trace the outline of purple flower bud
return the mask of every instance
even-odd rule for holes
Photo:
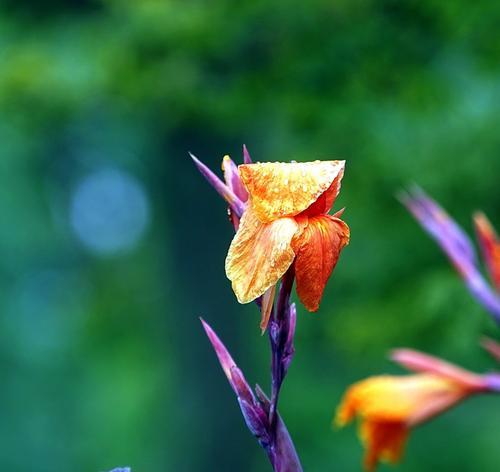
[[[224,179],[227,185],[242,202],[246,202],[248,199],[248,193],[239,175],[238,168],[231,158],[227,155],[223,157],[222,167],[224,174]]]
[[[228,351],[215,333],[205,321],[201,319],[202,324],[209,339],[216,353],[220,363],[232,388],[236,394],[239,405],[245,421],[250,432],[257,438],[268,454],[271,458],[270,446],[274,440],[270,434],[270,426],[268,418],[269,407],[265,408],[257,399],[254,395],[242,372],[237,366]]]
[[[253,394],[241,371],[235,363],[227,349],[209,325],[201,317],[200,319],[204,329],[215,351],[221,365],[228,380],[236,395],[243,398],[248,401],[253,402]]]
[[[500,322],[500,298],[490,286],[482,275],[478,266],[475,251],[468,237],[458,225],[449,217],[447,213],[421,190],[417,188],[413,193],[402,195],[401,200],[425,230],[432,236],[445,252],[464,280],[471,294],[487,309],[497,322]]]
[[[296,308],[296,304],[292,303],[289,307],[288,314],[288,331],[284,349],[284,354],[282,362],[284,371],[287,371],[292,360],[295,352],[294,345],[294,339],[296,324],[297,315]]]
[[[281,330],[279,325],[276,321],[272,320],[269,323],[269,328],[271,339],[276,346],[279,342],[279,338],[281,333]]]
[[[267,418],[260,405],[257,406],[249,403],[245,400],[241,398],[238,398],[239,405],[248,428],[251,432],[260,442],[263,447],[267,447],[271,442],[268,431],[268,423]]]
[[[232,211],[239,217],[244,213],[245,205],[225,183],[220,179],[204,164],[193,155],[190,152],[189,154],[200,172],[205,178],[214,188],[228,203]]]

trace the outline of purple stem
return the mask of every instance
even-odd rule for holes
[[[289,335],[291,328],[295,331],[295,319],[290,319],[291,308],[290,303],[290,297],[294,281],[294,266],[292,265],[285,274],[282,279],[276,307],[273,311],[270,324],[269,333],[272,355],[271,359],[272,389],[270,406],[269,411],[269,419],[272,430],[275,429],[276,413],[280,390],[292,355],[287,347],[294,344]]]
[[[271,447],[270,456],[273,468],[276,472],[302,472],[302,467],[297,453],[292,440],[284,423],[279,414],[276,414],[276,437]],[[259,385],[256,385],[255,389],[256,395],[260,403],[264,410],[269,412],[271,403]]]

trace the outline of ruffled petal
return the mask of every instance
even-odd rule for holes
[[[349,229],[346,223],[339,219],[328,215],[312,217],[307,220],[307,225],[297,234],[292,243],[296,256],[295,266],[297,293],[301,301],[308,311],[317,311],[327,282],[338,260],[341,251],[349,241]]]
[[[263,295],[269,287],[273,286],[292,264],[295,254],[291,246],[292,239],[299,227],[296,221],[292,218],[282,218],[270,223],[262,223],[250,205],[242,216],[239,228],[230,246],[226,260],[226,275],[232,282],[233,289],[240,303],[248,303]]]
[[[250,195],[251,203],[259,219],[264,222],[269,222],[282,217],[298,215],[309,207],[325,192],[329,190],[338,175],[343,171],[345,161],[318,161],[305,163],[262,163],[243,165],[239,166],[240,176]],[[331,192],[332,196],[336,191],[334,186]]]

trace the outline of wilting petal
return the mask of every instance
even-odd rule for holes
[[[291,241],[298,228],[297,222],[292,218],[284,218],[268,223],[262,223],[257,217],[252,207],[250,205],[242,216],[239,229],[230,246],[226,260],[226,275],[232,282],[233,289],[240,303],[247,303],[264,294],[267,289],[276,283],[293,262],[295,254],[291,246]]]
[[[329,189],[336,178],[343,170],[345,161],[317,161],[306,163],[262,163],[243,165],[239,166],[240,176],[250,195],[251,203],[259,219],[264,222],[269,222],[281,217],[297,215],[312,205],[323,193]],[[332,193],[336,191],[334,186]]]
[[[344,173],[344,161],[339,161],[341,164],[341,168],[339,172],[330,186],[313,204],[304,211],[304,214],[308,216],[313,216],[325,214],[329,212],[332,207],[334,202],[340,191],[341,185],[341,181],[343,177]]]
[[[474,221],[476,226],[476,230],[483,255],[484,260],[494,284],[497,290],[500,290],[500,241],[494,229],[487,218],[483,213],[476,213],[474,216]]]
[[[341,251],[349,241],[349,227],[341,220],[328,215],[308,218],[308,223],[302,231],[296,235],[292,243],[296,256],[295,266],[297,289],[297,295],[308,311],[316,311],[319,306],[325,286],[338,260]]]

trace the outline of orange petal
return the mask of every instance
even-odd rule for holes
[[[345,161],[318,161],[306,163],[262,163],[243,165],[239,166],[240,176],[250,195],[251,203],[259,219],[264,222],[269,222],[281,217],[297,215],[309,207],[325,192],[330,188],[338,175],[343,172]],[[332,195],[337,191],[334,185],[331,193]]]
[[[408,435],[408,429],[402,422],[381,422],[363,421],[360,428],[360,436],[366,448],[364,463],[364,469],[370,472],[375,470],[379,461],[385,461],[394,464],[398,462],[403,452]]]
[[[380,460],[391,462],[398,461],[402,452],[409,429],[447,410],[458,403],[470,394],[470,390],[446,378],[429,374],[416,374],[405,376],[375,376],[356,383],[347,390],[337,411],[336,422],[341,426],[351,421],[354,416],[359,416],[361,420],[360,436],[367,450],[365,457],[365,468],[372,472]]]
[[[232,282],[233,289],[240,303],[247,303],[254,300],[265,293],[268,288],[276,284],[279,279],[286,271],[293,262],[295,254],[291,246],[292,239],[298,229],[298,223],[292,218],[282,218],[270,223],[262,223],[258,218],[252,207],[250,205],[242,216],[239,228],[230,246],[226,260],[226,275]]]
[[[474,216],[474,221],[484,260],[494,284],[497,290],[500,290],[500,241],[494,229],[486,216],[482,213],[476,213]]]
[[[349,241],[349,227],[340,219],[327,215],[308,218],[308,224],[301,232],[297,234],[292,243],[296,256],[295,266],[297,289],[297,295],[308,311],[317,311],[327,282],[338,260],[341,251]]]

